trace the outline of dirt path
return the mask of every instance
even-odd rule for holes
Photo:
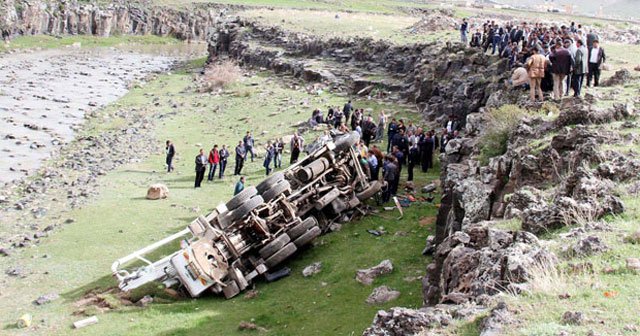
[[[176,57],[157,56],[124,51],[115,49],[85,49],[68,48],[27,53],[8,54],[0,56],[0,149],[2,157],[0,161],[0,184],[14,181],[32,173],[63,144],[72,140],[75,132],[83,123],[85,114],[117,100],[126,93],[131,82],[142,78],[150,73],[167,71],[176,60]]]

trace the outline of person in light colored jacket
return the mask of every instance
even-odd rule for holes
[[[538,94],[540,98],[540,102],[544,100],[542,91],[541,86],[541,82],[545,75],[545,70],[549,62],[549,60],[544,56],[539,54],[537,48],[532,48],[533,55],[529,57],[526,64],[530,80],[530,98],[532,102],[536,102],[536,95]]]
[[[574,92],[574,97],[580,96],[582,84],[583,84],[584,77],[588,72],[588,51],[582,40],[578,40],[576,43],[577,48],[575,56],[575,63],[572,75],[572,80],[571,85]]]

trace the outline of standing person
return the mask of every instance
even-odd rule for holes
[[[234,196],[238,194],[244,190],[245,181],[245,177],[243,176],[241,176],[234,188]]]
[[[204,178],[204,176],[206,169],[207,159],[204,153],[203,149],[199,149],[199,153],[195,158],[195,169],[196,175],[195,180],[195,184],[194,188],[198,188],[201,187],[201,183]]]
[[[254,139],[250,131],[248,131],[243,139],[245,151],[245,158],[244,158],[246,161],[246,157],[250,152],[251,156],[251,163],[252,161],[253,163],[255,154],[254,153]]]
[[[526,65],[528,70],[530,81],[530,100],[535,103],[536,99],[536,94],[537,96],[539,93],[540,101],[544,100],[543,94],[541,86],[541,82],[544,77],[548,61],[545,57],[539,54],[537,48],[532,49],[533,54],[527,61]],[[448,128],[448,133],[451,133]]]
[[[593,45],[594,41],[599,40],[598,36],[595,32],[594,30],[590,30],[588,34],[586,36],[587,44],[587,48],[590,49],[594,46]]]
[[[284,143],[282,137],[275,142],[274,151],[275,149],[274,167],[277,168],[281,168],[282,162],[282,158],[284,147]]]
[[[379,173],[378,160],[376,156],[372,150],[369,150],[367,154],[367,159],[371,173],[371,181],[378,180]]]
[[[426,173],[432,164],[433,149],[434,147],[433,141],[430,135],[426,132],[421,135],[418,143],[420,152],[421,169],[423,173]]]
[[[580,96],[582,84],[585,75],[588,71],[588,61],[587,56],[588,52],[584,46],[582,40],[578,40],[576,43],[577,48],[576,52],[574,69],[572,77],[572,81],[571,85],[574,92],[574,97]]]
[[[208,181],[212,181],[215,175],[215,172],[218,166],[220,161],[220,157],[218,147],[216,143],[209,153],[208,161],[209,165],[209,168]]]
[[[388,137],[387,152],[390,152],[392,141],[397,132],[398,126],[397,122],[395,118],[392,118],[391,122],[389,124],[387,133]]]
[[[173,159],[175,155],[175,148],[173,144],[170,140],[166,140],[166,156],[167,172],[169,173],[174,170],[174,168],[172,164]]]
[[[399,184],[400,177],[402,170],[403,165],[406,163],[406,157],[404,153],[396,146],[394,146],[392,150],[392,155],[395,157],[397,166],[397,173],[395,177],[395,189],[392,189],[392,194],[395,195],[397,191],[397,187]]]
[[[235,166],[234,175],[240,175],[241,173],[246,156],[246,151],[244,145],[242,141],[239,141],[239,142],[235,149]]]
[[[265,168],[267,177],[270,174],[271,170],[270,166],[272,161],[275,156],[275,149],[271,142],[270,140],[267,145],[265,157],[263,165]]]
[[[381,111],[379,116],[377,129],[376,130],[376,135],[374,141],[382,141],[383,139],[383,135],[384,131],[386,128],[387,116],[386,116],[384,111]]]
[[[412,141],[410,149],[409,147],[408,166],[408,176],[407,181],[413,181],[413,175],[414,167],[418,164],[420,163],[420,150],[417,142],[413,142]]]
[[[394,137],[392,141],[392,146],[397,147],[404,155],[398,166],[398,167],[400,171],[400,165],[405,163],[404,158],[405,160],[408,153],[409,146],[408,143],[408,139],[405,135],[405,133],[404,129],[400,129],[399,131]]]
[[[374,137],[376,133],[376,125],[373,121],[372,117],[368,116],[362,124],[363,130],[363,136],[362,136],[365,146],[369,146],[371,141]]]
[[[350,99],[343,107],[343,112],[345,119],[345,124],[349,124],[349,120],[353,109],[352,104]]]
[[[291,155],[290,164],[293,164],[297,162],[304,143],[304,139],[297,133],[299,132],[295,132],[291,140],[290,147],[291,151]]]
[[[219,152],[220,161],[219,178],[220,179],[224,178],[224,173],[227,166],[227,163],[229,155],[230,155],[228,150],[224,144]]]
[[[343,116],[341,111],[337,108],[334,111],[334,126],[336,129],[339,128],[342,123],[342,118]]]
[[[553,79],[553,95],[555,100],[561,100],[564,91],[563,88],[565,76],[571,71],[573,60],[568,50],[563,47],[563,43],[559,40],[556,40],[555,49],[550,56],[551,67],[551,71]]]
[[[467,44],[467,40],[468,26],[467,18],[463,18],[463,21],[461,25],[460,24],[461,42],[464,43],[465,45]]]
[[[564,41],[564,45],[565,49],[567,49],[571,55],[571,56],[574,61],[573,63],[575,68],[575,62],[576,54],[578,49],[577,44],[571,39],[565,39]],[[574,68],[566,77],[566,87],[565,96],[568,96],[570,88],[571,88],[573,73]]]
[[[594,87],[597,87],[599,85],[600,73],[600,69],[601,65],[605,62],[606,58],[605,53],[603,48],[599,46],[599,40],[595,39],[592,47],[588,49],[588,58],[589,62],[588,66],[587,85],[589,87],[591,82],[592,76],[594,81]]]
[[[389,201],[392,194],[395,194],[394,190],[397,190],[397,186],[393,186],[396,180],[397,170],[397,166],[395,162],[395,157],[391,155],[387,155],[385,158],[385,161],[383,169],[383,178],[386,183],[386,188],[383,193],[383,200],[382,198],[383,203],[387,203]]]

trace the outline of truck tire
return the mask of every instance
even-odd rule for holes
[[[280,195],[287,190],[291,189],[289,181],[283,180],[278,183],[274,185],[268,190],[263,193],[262,196],[265,202],[268,202],[274,199],[278,196]]]
[[[255,187],[247,187],[228,201],[226,204],[228,211],[232,211],[240,206],[248,200],[257,194],[257,191]]]
[[[298,249],[294,243],[289,243],[275,253],[265,261],[265,265],[269,268],[273,268],[279,264],[294,253]]]
[[[230,224],[246,216],[253,210],[264,203],[264,199],[258,195],[249,199],[241,205],[227,215],[228,223]]]
[[[285,179],[284,174],[281,172],[277,172],[272,175],[268,177],[257,185],[256,187],[258,194],[262,194],[266,191],[270,189],[275,185],[279,183]]]
[[[356,132],[355,131],[338,137],[334,140],[335,147],[334,152],[340,152],[344,151],[348,149],[357,143],[360,139],[360,135]]]
[[[356,194],[356,196],[358,200],[363,201],[372,197],[381,190],[382,186],[382,183],[378,181],[372,181],[370,184],[369,188],[366,189],[361,192]]]
[[[301,247],[307,244],[317,237],[321,234],[321,230],[318,226],[314,226],[294,241],[295,246],[300,247]]]
[[[229,280],[229,281],[225,283],[227,287],[223,287],[223,293],[226,299],[229,299],[239,294],[240,290],[235,280]]]
[[[287,233],[292,240],[295,240],[310,229],[318,224],[316,218],[311,216],[305,219],[300,223],[289,230]]]
[[[262,248],[258,252],[261,258],[265,259],[265,260],[271,256],[285,245],[291,241],[291,238],[286,234],[282,234],[267,244]]]

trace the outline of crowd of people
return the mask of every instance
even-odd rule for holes
[[[467,19],[463,19],[460,28],[462,42],[474,48],[481,48],[486,54],[491,47],[491,54],[507,59],[513,72],[509,85],[515,88],[530,89],[530,99],[535,102],[538,97],[542,101],[544,92],[552,92],[553,100],[560,100],[563,95],[568,96],[572,90],[574,96],[580,96],[586,79],[586,87],[599,85],[601,68],[607,59],[596,32],[573,22],[569,25],[547,25],[539,23],[515,22],[507,22],[501,25],[489,20],[474,29],[470,42],[467,36],[472,30]]]
[[[416,168],[421,172],[426,173],[434,166],[434,158],[439,151],[444,152],[448,141],[459,136],[460,122],[457,117],[451,115],[439,133],[434,129],[426,129],[416,125],[411,121],[389,117],[383,110],[378,114],[376,122],[371,114],[367,114],[364,109],[355,109],[350,100],[342,108],[329,106],[326,116],[319,108],[313,111],[308,124],[314,128],[325,127],[325,131],[317,140],[323,143],[331,139],[329,129],[344,133],[356,131],[360,134],[360,141],[354,146],[360,163],[370,180],[384,180],[387,187],[383,190],[382,201],[387,202],[397,193],[401,175],[406,169],[406,181],[413,181]],[[208,153],[201,148],[195,158],[195,188],[200,188],[205,176],[211,181],[224,178],[230,155],[230,152],[226,145],[219,146],[215,143]],[[242,173],[246,160],[253,162],[256,157],[256,141],[249,130],[235,148],[235,163],[234,176],[240,176],[234,188],[234,195],[244,190],[245,179]],[[283,137],[273,140],[269,140],[264,147],[263,164],[266,176],[270,174],[276,169],[281,169],[286,144]],[[296,131],[288,141],[290,157],[289,164],[297,163],[305,147],[305,139]],[[166,140],[166,156],[167,172],[173,172],[173,159],[176,153],[173,142]]]

